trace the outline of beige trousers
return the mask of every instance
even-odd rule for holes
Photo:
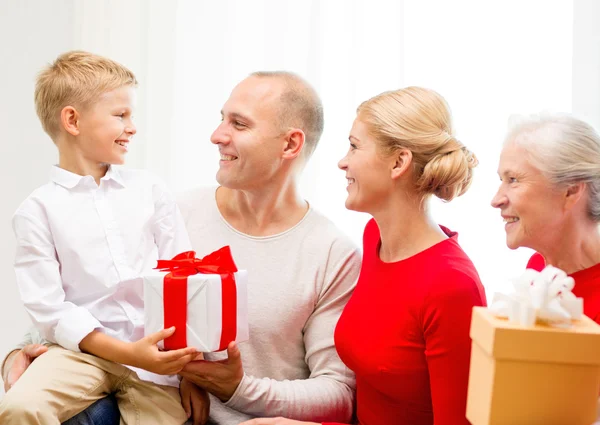
[[[5,395],[0,404],[0,425],[57,425],[84,410],[94,402],[110,393],[115,393],[121,415],[121,425],[180,425],[185,423],[187,418],[182,406],[178,388],[158,385],[150,382],[140,380],[135,372],[122,365],[87,354],[72,352],[54,344],[47,352],[36,359],[23,375]]]

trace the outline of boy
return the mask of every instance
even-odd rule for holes
[[[112,165],[123,164],[130,141],[137,131],[132,121],[137,81],[132,72],[112,60],[81,51],[73,51],[62,55],[38,76],[35,92],[36,110],[44,129],[59,149],[59,164],[51,170],[52,181],[33,192],[20,206],[13,217],[13,226],[17,242],[15,269],[21,297],[32,320],[46,340],[57,344],[36,360],[5,396],[0,405],[0,424],[57,424],[71,417],[108,393],[115,392],[123,420],[128,424],[183,424],[187,419],[180,400],[176,373],[196,355],[193,347],[161,353],[155,344],[175,332],[173,327],[144,337],[142,273],[154,267],[158,258],[170,258],[179,252],[189,250],[190,244],[182,218],[173,199],[159,180],[144,171],[115,169]]]

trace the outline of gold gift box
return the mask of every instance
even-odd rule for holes
[[[591,425],[596,419],[600,380],[600,326],[586,316],[568,328],[560,328],[537,324],[528,328],[494,316],[487,308],[474,307],[470,332],[472,343],[467,408],[467,417],[473,425]]]

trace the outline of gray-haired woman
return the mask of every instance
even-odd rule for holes
[[[520,119],[508,133],[501,155],[498,171],[501,181],[498,191],[492,201],[492,206],[501,210],[501,214],[505,221],[506,241],[509,248],[528,247],[536,251],[529,261],[528,268],[539,270],[550,264],[563,270],[575,279],[574,295],[584,298],[584,313],[600,324],[600,136],[590,125],[569,115],[540,115]]]

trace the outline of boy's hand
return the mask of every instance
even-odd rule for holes
[[[181,401],[188,418],[192,417],[193,421],[193,425],[202,425],[206,424],[209,415],[210,401],[208,394],[205,390],[200,388],[184,378],[183,378],[180,384],[180,389]]]
[[[172,335],[175,331],[175,327],[171,327],[146,336],[138,341],[131,343],[131,350],[130,354],[132,359],[131,365],[155,373],[165,375],[176,374],[197,355],[197,350],[192,347],[168,351],[160,351],[157,345],[158,342]]]
[[[4,366],[3,376],[5,392],[9,390],[22,375],[25,371],[35,359],[48,350],[48,347],[41,344],[28,344],[20,350],[10,353]]]

